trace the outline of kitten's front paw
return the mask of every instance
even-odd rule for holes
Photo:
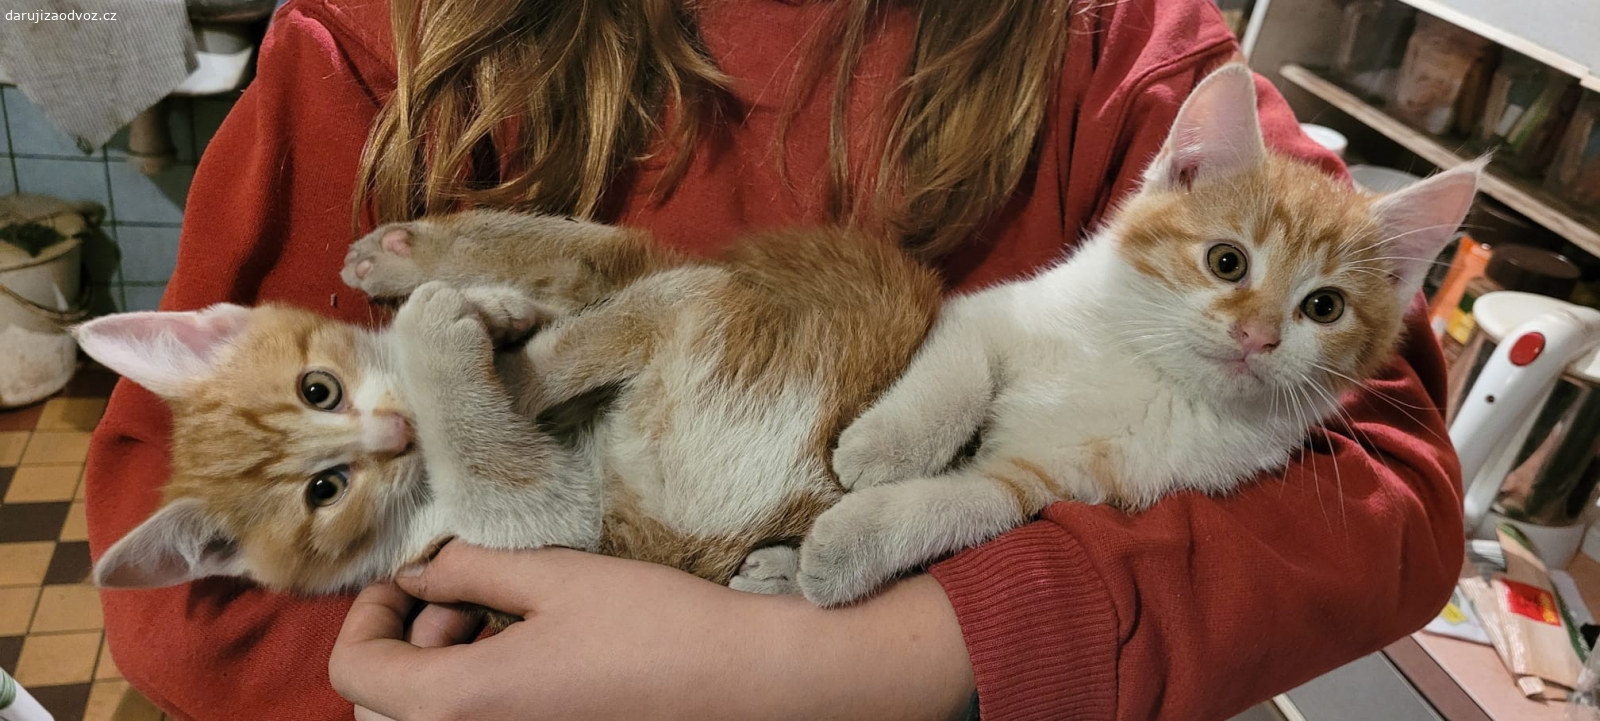
[[[877,414],[869,414],[848,426],[842,434],[833,455],[833,468],[844,488],[852,491],[927,474],[929,470],[907,457],[913,446],[898,439],[886,423],[879,422]]]
[[[341,279],[349,286],[364,292],[371,297],[398,298],[408,296],[424,282],[424,273],[413,257],[414,233],[409,224],[390,224],[379,228],[354,242],[347,253],[341,273]]]
[[[829,607],[851,603],[872,593],[905,570],[889,551],[895,547],[891,532],[882,519],[883,498],[870,489],[844,496],[840,502],[819,516],[800,550],[799,586],[807,599],[820,606]]]
[[[747,592],[778,595],[799,593],[800,589],[796,579],[799,566],[799,551],[793,547],[778,545],[753,550],[746,558],[738,573],[728,584],[731,589]]]
[[[552,309],[509,285],[471,286],[461,291],[467,300],[478,309],[481,320],[497,344],[502,345],[514,343],[525,339],[536,330],[554,320],[557,315]]]
[[[395,318],[394,327],[404,345],[402,361],[404,366],[417,363],[431,376],[447,379],[455,377],[465,380],[473,370],[483,370],[486,374],[492,367],[492,347],[478,307],[469,301],[463,293],[441,282],[424,283],[412,293]]]

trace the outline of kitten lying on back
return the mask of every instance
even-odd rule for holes
[[[820,517],[802,547],[800,585],[808,598],[825,606],[853,601],[905,571],[1019,527],[1052,502],[1068,500],[1143,508],[1171,492],[1190,489],[1219,494],[1286,462],[1311,428],[1334,414],[1340,396],[1394,357],[1404,314],[1430,264],[1468,211],[1481,163],[1451,170],[1378,200],[1356,194],[1316,170],[1266,152],[1258,125],[1252,75],[1243,66],[1229,66],[1204,79],[1181,109],[1165,146],[1146,171],[1144,185],[1069,260],[1033,278],[951,300],[906,374],[842,435],[833,465],[850,493]],[[981,445],[973,458],[951,470],[952,461],[981,428]]]
[[[663,249],[641,232],[552,217],[477,211],[381,228],[352,245],[343,277],[375,297],[410,296],[389,328],[374,332],[285,307],[217,305],[198,312],[129,313],[95,320],[75,329],[86,353],[167,400],[173,415],[172,476],[160,511],[108,550],[95,567],[96,582],[105,587],[156,587],[214,575],[249,577],[271,588],[314,593],[358,588],[428,554],[442,536],[502,549],[560,545],[664,563],[749,591],[793,592],[796,545],[815,517],[842,493],[826,456],[840,429],[898,375],[930,325],[940,299],[937,279],[894,248],[837,231],[769,232],[739,242],[717,262],[691,260]],[[610,387],[616,390],[605,411],[563,445],[534,423],[540,413]],[[546,326],[520,350],[494,354],[490,336],[513,337]]]

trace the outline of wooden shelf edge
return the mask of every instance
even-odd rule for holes
[[[1299,65],[1290,63],[1279,69],[1283,78],[1342,111],[1436,166],[1448,168],[1469,160],[1430,136],[1409,126],[1330,81]],[[1484,176],[1480,190],[1533,220],[1592,255],[1600,257],[1600,230],[1562,209],[1560,202],[1529,182],[1512,177],[1492,167]]]

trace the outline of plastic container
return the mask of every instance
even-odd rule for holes
[[[1526,56],[1507,51],[1490,82],[1483,114],[1474,133],[1473,145],[1479,153],[1494,150],[1496,162],[1524,173],[1532,173],[1550,164],[1579,96],[1576,80]]]
[[[0,667],[0,721],[53,721],[53,716],[24,688],[19,685],[4,669]]]
[[[1468,234],[1459,238],[1455,244],[1453,256],[1446,274],[1430,296],[1429,311],[1430,327],[1436,337],[1442,340],[1460,302],[1468,284],[1483,275],[1492,256],[1492,247],[1475,239]]]
[[[1415,9],[1398,2],[1382,0],[1356,0],[1345,5],[1333,70],[1339,80],[1357,92],[1375,99],[1392,97],[1397,76],[1407,47],[1406,39],[1414,24],[1417,13]]]
[[[1600,94],[1589,92],[1584,94],[1557,148],[1545,179],[1546,189],[1580,206],[1593,210],[1600,210]]]
[[[1344,135],[1336,130],[1324,126],[1306,123],[1302,123],[1300,127],[1305,134],[1320,145],[1343,158],[1348,147],[1348,140]]]
[[[1352,179],[1357,186],[1369,192],[1381,194],[1400,190],[1420,180],[1418,176],[1392,168],[1370,165],[1353,165],[1348,169]]]
[[[55,199],[38,196],[13,196],[0,199],[0,231],[13,231],[30,226],[47,229],[57,238],[42,247],[28,249],[0,240],[0,408],[16,407],[40,400],[63,388],[76,370],[76,345],[65,326],[84,318],[85,300],[82,281],[84,235],[102,212],[98,206],[73,206]]]
[[[1498,47],[1476,35],[1423,13],[1417,17],[1416,28],[1409,41],[1400,69],[1390,109],[1395,116],[1436,135],[1441,135],[1452,130],[1465,131],[1476,125]]]
[[[1564,300],[1570,296],[1580,279],[1581,271],[1571,260],[1555,252],[1523,245],[1501,244],[1494,247],[1483,275],[1468,281],[1454,311],[1449,317],[1441,343],[1447,362],[1453,365],[1477,324],[1471,312],[1475,300],[1488,293],[1506,290],[1526,292]]]

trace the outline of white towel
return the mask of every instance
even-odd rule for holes
[[[171,92],[196,68],[194,35],[189,23],[185,0],[5,0],[5,12],[0,15],[0,62],[20,89],[58,128],[71,137],[86,154],[102,146],[123,126]]]

